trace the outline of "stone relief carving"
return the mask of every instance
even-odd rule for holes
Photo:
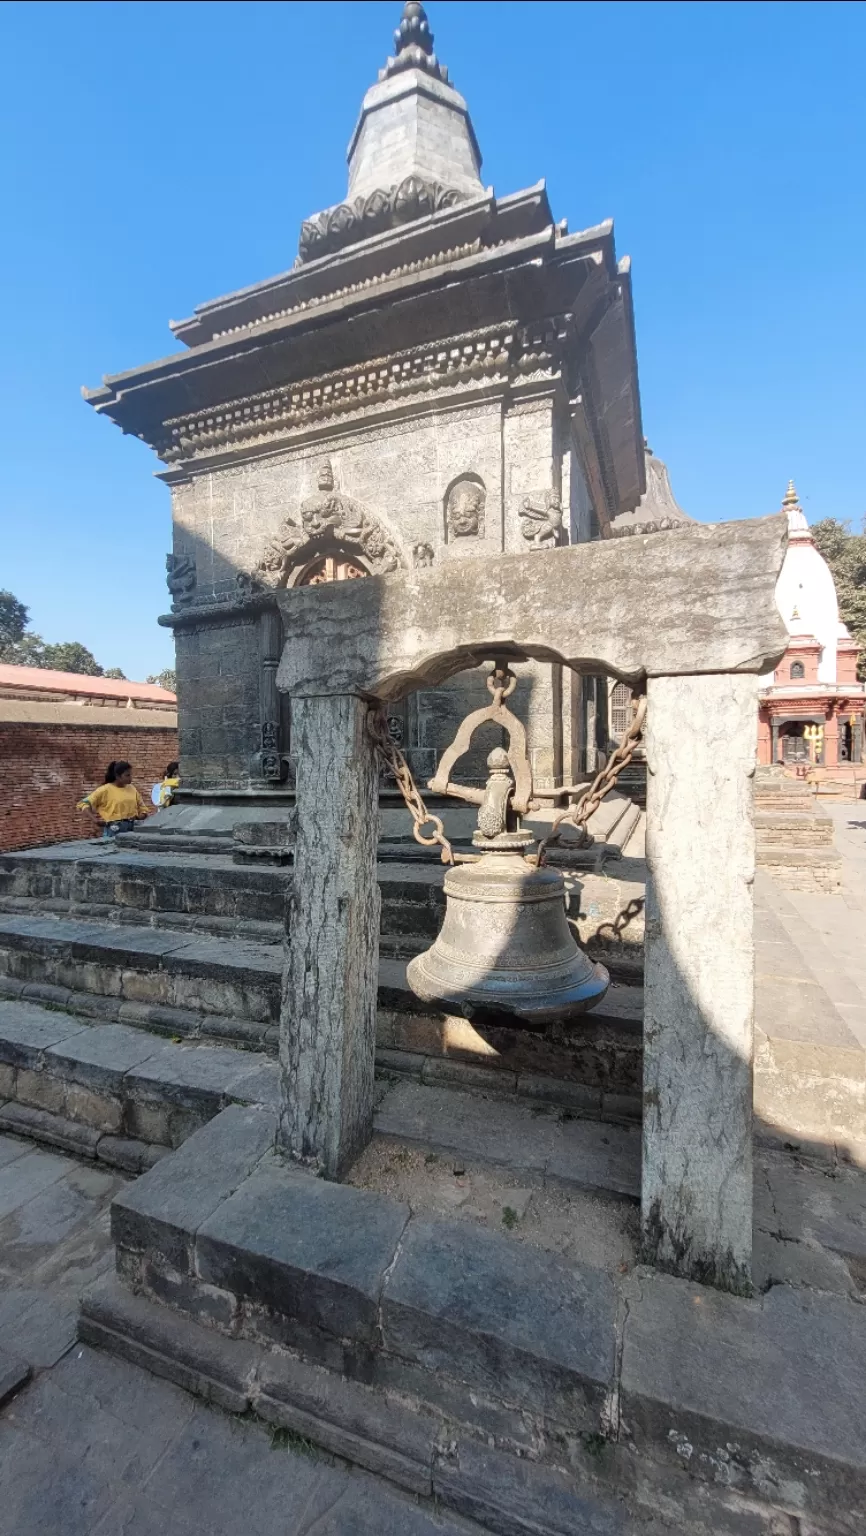
[[[563,511],[561,497],[558,491],[551,489],[544,492],[542,498],[524,497],[520,515],[522,535],[535,550],[555,548],[565,543],[563,524]]]
[[[237,583],[241,595],[289,584],[293,572],[320,551],[335,543],[358,552],[372,574],[389,574],[405,563],[398,545],[381,523],[350,498],[336,490],[332,466],[328,460],[320,466],[317,478],[317,493],[302,502],[297,519],[288,516],[252,572],[238,574]]]
[[[413,549],[413,561],[416,568],[429,568],[433,566],[434,562],[434,549],[427,543],[417,543]]]
[[[452,206],[464,199],[464,194],[435,182],[410,175],[397,185],[373,191],[365,197],[329,208],[302,223],[299,244],[298,265],[332,253],[381,232]]]
[[[483,535],[486,491],[482,483],[476,479],[465,476],[457,480],[449,490],[446,501],[446,526],[449,539],[453,538]]]
[[[172,598],[172,609],[175,610],[191,600],[197,582],[196,563],[194,556],[169,554],[165,558],[166,570],[166,583]]]

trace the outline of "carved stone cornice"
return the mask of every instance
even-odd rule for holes
[[[478,254],[483,249],[493,251],[505,245],[506,241],[484,241],[479,238],[403,263],[342,286],[330,288],[292,305],[274,310],[245,323],[214,331],[212,340],[250,333],[296,314],[317,308],[388,283]]]
[[[404,178],[398,185],[377,189],[365,196],[333,206],[304,221],[301,227],[297,265],[329,255],[375,235],[433,214],[467,200],[467,194],[415,175]]]
[[[550,318],[532,326],[486,328],[315,378],[282,386],[229,402],[212,411],[173,418],[164,422],[164,433],[156,445],[161,459],[168,465],[206,459],[231,449],[271,442],[318,423],[366,414],[370,407],[419,400],[442,391],[458,392],[493,382],[506,386],[522,381],[549,380],[558,374],[571,317],[567,315]]]

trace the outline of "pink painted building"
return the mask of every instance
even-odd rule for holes
[[[851,768],[853,777],[863,777],[866,689],[856,676],[858,646],[840,620],[835,585],[831,571],[816,546],[791,481],[781,507],[788,515],[789,544],[777,586],[776,601],[791,634],[787,651],[774,672],[762,679],[759,715],[758,763],[817,769],[818,774],[844,766]]]

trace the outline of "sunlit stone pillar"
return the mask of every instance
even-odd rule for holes
[[[753,927],[754,840],[752,798],[757,736],[757,679],[750,674],[650,678],[645,739],[647,762],[647,857],[650,874],[647,892],[642,1205],[644,1253],[649,1262],[687,1277],[737,1292],[749,1288],[752,1245],[752,1087],[754,962]]]
[[[287,1154],[329,1177],[337,1177],[368,1140],[372,1129],[380,899],[376,875],[378,824],[378,779],[373,746],[366,728],[367,705],[355,696],[292,698],[293,751],[296,761],[296,839],[284,976],[280,1036],[281,1095],[279,1140]]]

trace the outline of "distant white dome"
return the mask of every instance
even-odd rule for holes
[[[837,640],[845,626],[840,626],[837,596],[833,576],[826,562],[815,546],[808,523],[799,504],[792,481],[781,507],[788,514],[789,543],[776,588],[776,602],[791,636],[813,636],[822,647],[818,670],[818,682],[835,685],[837,679],[836,652]]]

